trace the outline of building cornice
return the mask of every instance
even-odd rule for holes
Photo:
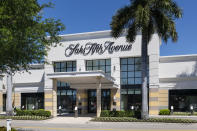
[[[92,39],[107,38],[111,37],[111,30],[106,30],[102,31],[88,32],[81,33],[69,34],[64,35],[60,35],[61,39],[62,38],[61,42],[66,41],[70,41],[83,40]],[[124,32],[122,36],[125,36],[126,34],[126,32]]]
[[[160,61],[159,59],[160,63],[161,63],[176,62],[192,61],[197,61],[197,54],[192,54],[188,55],[181,55],[167,56],[160,56]]]

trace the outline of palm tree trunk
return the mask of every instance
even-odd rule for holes
[[[142,51],[141,55],[142,53],[141,58],[142,58],[141,61],[142,78],[142,110],[141,115],[142,119],[147,119],[148,117],[148,93],[147,91],[148,87],[147,89],[148,82],[147,84],[148,79],[147,66],[148,68],[147,64],[148,66],[148,38],[146,33],[144,34],[142,34],[142,44],[141,51]]]
[[[6,101],[6,115],[11,116],[13,115],[12,106],[12,73],[8,74],[7,75],[7,92],[6,96],[7,94]]]

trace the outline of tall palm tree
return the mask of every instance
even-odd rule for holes
[[[148,76],[147,69],[148,53],[147,55],[148,44],[151,39],[152,35],[156,32],[160,38],[165,42],[167,43],[168,39],[171,38],[173,42],[177,42],[178,36],[176,29],[175,22],[174,20],[182,17],[182,11],[178,6],[176,2],[172,0],[130,0],[130,5],[128,5],[118,10],[116,14],[112,17],[111,27],[112,31],[111,30],[111,35],[116,38],[120,37],[126,29],[127,34],[126,38],[128,42],[134,42],[136,37],[137,33],[140,32],[142,36],[142,43],[141,50],[142,54],[141,55],[142,59],[141,63],[142,77],[142,107],[141,116],[144,120],[148,118],[148,113],[147,80]]]

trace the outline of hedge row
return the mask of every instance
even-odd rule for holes
[[[3,126],[4,127],[0,127],[0,131],[7,131],[7,128]],[[18,131],[16,129],[12,128],[11,127],[11,131]]]
[[[159,111],[159,115],[170,115],[170,110],[168,109],[162,109]]]
[[[192,112],[173,112],[173,115],[178,115],[187,116],[191,116],[191,115],[197,116],[197,112],[195,112],[192,114],[190,113]]]
[[[150,118],[145,120],[133,118],[131,117],[97,117],[99,118],[94,118],[90,121],[105,122],[153,122],[168,123],[197,123],[197,120],[183,119],[166,118]]]
[[[197,112],[193,112],[193,114],[190,113],[192,112],[173,112],[173,115],[181,115],[186,116],[197,115]],[[159,115],[170,115],[170,110],[168,109],[162,109],[159,111]]]
[[[7,119],[20,120],[44,120],[49,119],[49,117],[41,116],[0,116],[0,119]]]
[[[101,112],[100,117],[133,117],[140,118],[141,114],[141,112],[139,111],[114,111],[104,110],[102,111]]]
[[[49,111],[45,111],[44,109],[34,110],[26,110],[16,109],[16,116],[39,116],[50,117],[51,116],[51,112]]]

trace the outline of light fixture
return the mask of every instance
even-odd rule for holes
[[[173,108],[175,107],[171,106],[171,110],[175,109]]]
[[[116,96],[115,97],[114,95],[113,100],[116,101]]]

